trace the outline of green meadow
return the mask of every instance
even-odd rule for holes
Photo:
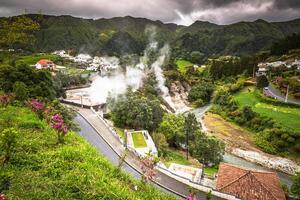
[[[287,106],[281,106],[269,104],[270,103],[261,102],[258,96],[259,95],[259,91],[247,88],[241,91],[234,95],[235,100],[237,101],[240,106],[245,106],[247,105],[252,107],[253,111],[257,112],[263,116],[269,117],[273,119],[279,123],[284,127],[298,132],[300,133],[300,109],[298,108],[291,107]]]

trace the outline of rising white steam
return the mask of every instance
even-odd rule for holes
[[[135,90],[142,86],[144,77],[146,76],[147,71],[152,70],[155,75],[157,83],[157,89],[160,91],[161,95],[166,102],[175,112],[177,109],[173,102],[168,89],[165,85],[165,80],[161,66],[166,62],[169,56],[169,45],[165,44],[161,49],[158,49],[158,43],[155,39],[156,35],[156,26],[146,26],[145,33],[148,37],[148,44],[145,49],[141,58],[140,56],[139,63],[135,66],[127,66],[125,72],[120,71],[122,70],[117,70],[109,76],[98,76],[93,82],[89,90],[89,94],[92,102],[105,103],[107,98],[109,94],[113,96],[120,94],[125,93],[127,88],[130,87]],[[150,60],[150,54],[158,54],[156,59],[151,65]]]
[[[119,94],[125,93],[127,88],[130,87],[134,90],[135,90],[142,86],[142,81],[145,75],[144,71],[140,69],[132,67],[126,67],[126,72],[122,72],[118,71],[114,72],[112,75],[108,76],[98,76],[93,82],[89,90],[89,94],[92,102],[101,103],[105,103],[107,98],[109,94],[113,96],[115,96]]]

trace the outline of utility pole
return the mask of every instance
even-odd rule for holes
[[[186,157],[187,161],[189,158],[188,153],[189,155],[189,151],[188,144],[189,139],[188,135],[189,137],[188,132],[187,130],[186,135]]]
[[[124,138],[125,136],[124,141],[124,146],[126,150],[127,148],[127,130],[125,128],[124,133]]]
[[[288,99],[289,86],[288,84],[287,88],[285,100],[286,103]]]

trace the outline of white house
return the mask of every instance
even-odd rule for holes
[[[42,59],[38,61],[35,66],[37,70],[38,69],[47,69],[56,70],[56,65],[50,60],[44,59]]]
[[[267,76],[268,69],[264,67],[261,67],[261,69],[260,67],[256,73],[256,76]]]
[[[92,57],[88,54],[80,54],[78,55],[74,58],[75,63],[76,62],[79,63],[88,63],[92,61]]]

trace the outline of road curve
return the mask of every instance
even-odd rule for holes
[[[280,101],[285,102],[285,95],[284,95],[270,84],[269,84],[267,91],[270,95]],[[293,104],[300,105],[300,101],[289,97],[287,100],[287,102]]]
[[[116,165],[118,162],[119,156],[112,148],[102,137],[82,116],[78,114],[75,118],[74,121],[79,124],[80,128],[79,134],[86,139],[93,145],[95,146],[97,150],[103,154],[109,161]],[[187,185],[176,180],[158,171],[157,175],[157,179],[155,184],[159,189],[177,196],[179,199],[183,199],[189,193]],[[141,174],[126,162],[123,166],[123,169],[137,179],[141,179]],[[197,196],[197,200],[205,200],[205,193],[200,191]],[[217,200],[222,199],[213,196],[212,200]]]

